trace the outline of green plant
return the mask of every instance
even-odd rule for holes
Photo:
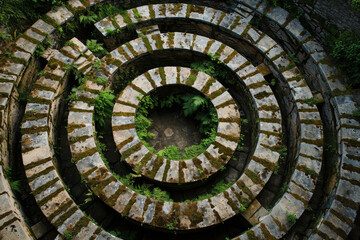
[[[331,49],[331,55],[335,60],[340,69],[347,77],[351,86],[356,87],[360,87],[360,54],[359,56],[360,48],[360,38],[354,33],[350,31],[347,31],[342,33],[337,36],[333,36],[328,39],[328,43]],[[358,3],[360,1],[355,1]]]
[[[360,11],[360,0],[352,0],[351,4],[352,2],[352,6],[355,10]]]
[[[81,15],[79,19],[80,19],[80,24],[81,22],[84,26],[89,25],[90,25],[97,22],[98,21],[98,17],[94,12],[90,11],[88,11],[87,14]]]
[[[282,192],[280,193],[285,193],[287,190],[289,186],[287,183],[284,183],[280,190]]]
[[[277,175],[280,168],[281,167],[277,164],[274,169],[273,174],[276,175]]]
[[[169,230],[174,230],[175,226],[174,228],[174,223],[169,223],[168,222],[167,227]]]
[[[114,105],[113,101],[115,97],[112,90],[105,90],[101,92],[100,92],[98,96],[95,98],[94,117],[95,122],[97,122],[101,128],[105,126],[105,119],[111,117],[112,115],[112,109]]]
[[[170,146],[159,151],[157,154],[163,157],[175,160],[194,158],[207,149],[211,143],[215,141],[217,127],[218,123],[217,114],[210,101],[202,96],[191,93],[172,95],[172,94],[165,97],[159,97],[156,91],[144,97],[137,97],[141,100],[137,110],[137,114],[135,118],[135,125],[137,133],[139,137],[147,148],[153,152],[156,153],[154,149],[150,147],[148,142],[154,135],[147,130],[151,126],[151,122],[147,117],[151,111],[157,107],[164,108],[170,108],[176,105],[182,108],[185,117],[192,117],[200,123],[199,132],[205,136],[201,141],[199,145],[195,145],[185,148],[183,153],[181,155],[179,148],[175,146]]]
[[[102,77],[97,77],[96,79],[95,77],[95,82],[101,85],[106,85],[107,79]]]
[[[158,155],[165,158],[175,160],[180,160],[181,158],[181,156],[179,148],[175,146],[171,145],[159,151],[157,154]]]
[[[297,219],[296,215],[292,214],[287,214],[287,220],[289,225],[293,225],[296,221]]]
[[[107,28],[105,30],[108,35],[107,36],[111,37],[117,34],[121,33],[121,30],[117,28],[113,29]]]
[[[239,208],[240,212],[242,212],[246,211],[246,207],[242,204],[241,203]]]
[[[242,123],[244,124],[248,124],[249,122],[249,120],[247,119],[242,119]]]
[[[97,42],[97,40],[87,40],[86,45],[90,51],[92,51],[95,55],[99,55],[104,54],[104,55],[108,54],[108,52],[103,46],[103,44]]]
[[[11,41],[13,39],[11,35],[7,33],[0,32],[0,42],[2,41],[7,43]]]
[[[70,240],[74,238],[73,234],[67,231],[65,231],[63,235],[64,240]]]
[[[280,154],[279,158],[280,160],[284,160],[286,158],[287,154],[287,147],[285,145],[281,145],[283,146],[275,147],[275,151],[276,151]]]
[[[219,61],[219,56],[210,53],[209,52],[208,57],[209,60],[205,60],[200,62],[196,62],[191,64],[191,68],[195,69],[199,71],[207,73],[209,75],[226,83],[232,84],[236,83],[236,81],[232,75],[230,75],[226,69],[221,61]]]
[[[38,72],[38,75],[37,73],[38,77],[44,76],[47,72],[44,70],[43,69],[42,71]]]
[[[98,70],[101,68],[101,60],[97,60],[94,64],[93,67]]]
[[[76,94],[78,90],[78,88],[74,87],[70,90],[72,91],[70,93],[65,100],[65,101],[74,102],[72,101],[77,101],[79,98],[80,97]]]
[[[357,109],[352,112],[352,114],[353,116],[359,118],[360,118],[360,108]]]
[[[305,102],[310,105],[314,105],[320,102],[319,101],[319,100],[315,98],[308,98],[310,99],[305,99]]]

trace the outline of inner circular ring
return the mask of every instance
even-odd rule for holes
[[[169,183],[186,183],[198,181],[208,177],[224,167],[231,158],[237,147],[240,136],[240,114],[234,100],[223,85],[210,76],[202,72],[183,67],[159,67],[161,68],[152,69],[133,80],[120,94],[114,107],[112,122],[113,133],[115,142],[121,155],[121,159],[125,161],[140,174],[146,177],[157,181]],[[135,127],[135,117],[137,109],[142,97],[157,88],[167,85],[173,85],[178,84],[191,87],[205,95],[211,102],[216,109],[219,122],[215,140],[203,153],[192,159],[180,160],[166,159],[153,153],[142,143],[137,134]]]

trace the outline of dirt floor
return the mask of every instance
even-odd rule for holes
[[[149,142],[150,146],[154,147],[156,151],[161,150],[168,146],[173,145],[179,147],[181,154],[186,147],[200,144],[201,140],[201,135],[198,130],[198,122],[190,117],[187,118],[183,116],[181,109],[175,108],[167,109],[156,110],[158,111],[151,113],[148,118],[152,121],[152,126],[148,130],[156,135]]]

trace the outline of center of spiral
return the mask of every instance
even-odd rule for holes
[[[147,148],[154,153],[160,156],[175,160],[188,159],[195,157],[205,151],[215,139],[218,123],[216,111],[209,99],[205,97],[202,93],[193,88],[178,84],[174,84],[157,88],[142,98],[138,107],[135,123],[138,136]]]

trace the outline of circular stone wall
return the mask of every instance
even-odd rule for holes
[[[122,156],[122,160],[126,161],[132,168],[136,168],[143,175],[154,180],[171,183],[186,183],[201,180],[210,176],[225,166],[228,162],[236,149],[240,136],[240,116],[235,103],[231,96],[220,83],[206,74],[201,72],[191,73],[191,69],[186,68],[166,67],[162,69],[153,69],[141,75],[131,82],[121,93],[116,102],[112,119],[112,123],[115,142]],[[209,98],[216,109],[219,122],[215,142],[211,144],[205,152],[193,159],[183,160],[179,160],[165,159],[158,156],[145,147],[137,135],[135,128],[135,114],[137,106],[145,95],[161,86],[173,85],[178,84],[190,86],[199,91]],[[160,73],[163,70],[166,81],[161,80]]]

